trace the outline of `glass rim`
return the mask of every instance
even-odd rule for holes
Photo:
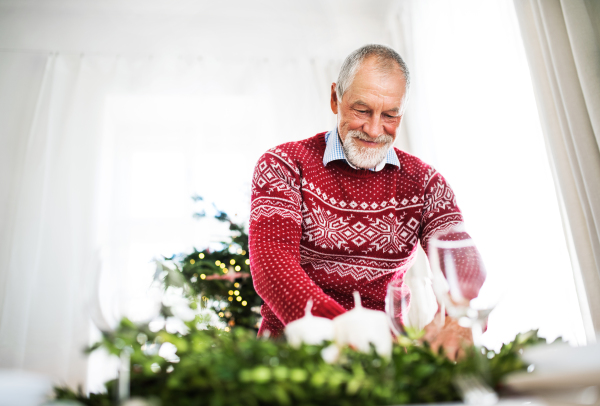
[[[440,240],[434,237],[429,241],[429,245],[434,246],[437,248],[443,248],[447,249],[458,248],[463,248],[475,246],[474,241],[470,238],[462,240],[458,240],[454,241],[450,240],[448,241],[444,240]]]

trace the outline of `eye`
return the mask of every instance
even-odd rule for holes
[[[357,112],[363,114],[367,113],[367,112],[366,110],[362,110],[356,109]]]

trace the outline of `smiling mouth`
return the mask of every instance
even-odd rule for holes
[[[384,148],[385,147],[393,142],[393,137],[389,135],[382,134],[375,138],[371,137],[365,133],[357,130],[353,130],[348,132],[348,136],[357,141],[361,141],[356,144],[362,146],[363,148],[374,149]]]
[[[370,146],[380,146],[383,144],[374,141],[370,141],[364,140],[359,138],[358,140]]]

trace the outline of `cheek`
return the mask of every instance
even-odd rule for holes
[[[385,123],[383,126],[386,133],[388,134],[392,134],[392,135],[396,134],[396,132],[399,126],[400,122],[399,121],[395,121],[393,122]]]
[[[362,117],[358,116],[355,114],[350,114],[345,117],[345,118],[344,122],[348,124],[346,125],[352,129],[358,129],[362,127],[365,124],[366,120]]]
[[[351,116],[347,116],[345,117],[341,117],[340,124],[341,127],[346,130],[354,130],[360,127],[360,125],[356,119],[356,118]]]

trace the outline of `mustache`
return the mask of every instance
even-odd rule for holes
[[[364,141],[373,142],[380,144],[386,144],[390,143],[394,140],[392,136],[387,134],[381,134],[376,138],[374,139],[365,133],[361,131],[356,130],[352,130],[347,133],[352,138],[356,138]]]

